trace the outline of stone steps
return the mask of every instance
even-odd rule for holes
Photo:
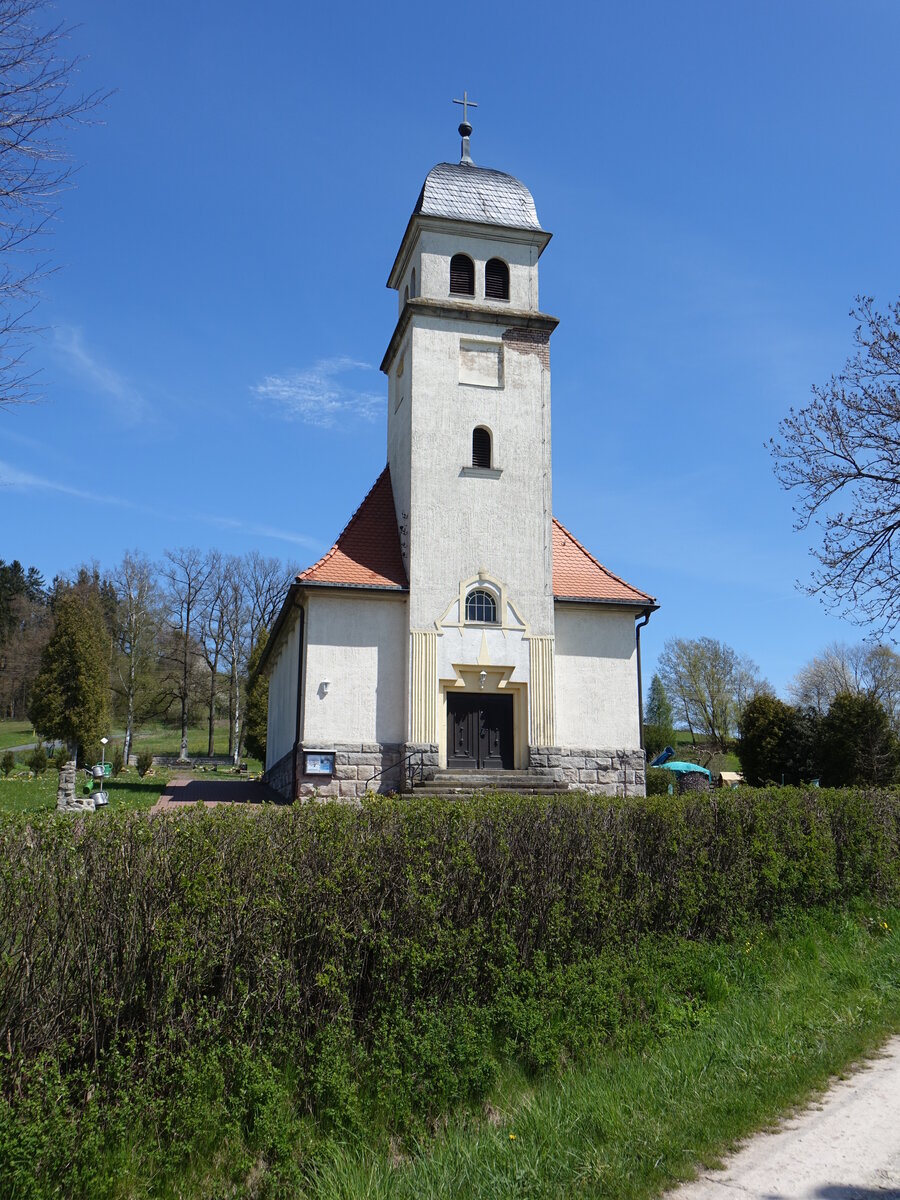
[[[551,774],[517,771],[485,771],[477,772],[446,770],[435,771],[433,778],[413,784],[413,793],[417,795],[427,795],[446,798],[468,797],[479,791],[511,792],[526,795],[544,795],[568,792],[568,785]]]

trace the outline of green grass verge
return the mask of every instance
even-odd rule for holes
[[[321,1147],[301,1195],[322,1200],[453,1196],[457,1200],[498,1200],[505,1197],[607,1197],[631,1200],[656,1196],[679,1181],[693,1177],[698,1166],[711,1167],[741,1138],[811,1097],[900,1026],[900,911],[859,911],[854,914],[812,914],[769,933],[759,931],[728,946],[707,946],[697,954],[697,993],[692,997],[667,996],[670,980],[659,977],[660,998],[671,1004],[670,1023],[639,1049],[608,1049],[590,1061],[537,1080],[507,1066],[482,1113],[455,1116],[431,1138],[406,1147],[385,1139],[332,1140]]]
[[[58,772],[51,766],[39,777],[22,774],[13,775],[6,779],[0,777],[0,813],[32,813],[53,811],[56,807]],[[109,810],[130,809],[149,809],[156,802],[169,778],[168,773],[157,771],[153,776],[141,779],[133,769],[122,773],[118,778],[106,780],[105,786],[110,798]],[[79,775],[78,780],[79,795],[86,781],[86,777]]]

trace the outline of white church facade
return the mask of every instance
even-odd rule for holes
[[[530,191],[513,176],[475,166],[468,155],[469,125],[462,124],[463,161],[430,170],[403,237],[387,283],[399,296],[399,315],[381,366],[388,380],[387,465],[334,545],[322,559],[296,577],[273,629],[261,667],[270,681],[266,780],[288,799],[313,795],[351,798],[372,790],[402,791],[409,777],[497,783],[524,777],[593,792],[643,794],[645,761],[641,744],[639,631],[657,606],[653,597],[611,574],[552,516],[550,339],[558,321],[539,309],[538,262],[552,235],[541,228]]]

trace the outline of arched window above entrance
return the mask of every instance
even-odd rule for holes
[[[465,610],[465,622],[486,623],[497,624],[497,602],[495,596],[484,588],[475,588],[466,595]]]

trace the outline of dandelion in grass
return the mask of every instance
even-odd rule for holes
[[[513,1132],[509,1134],[509,1138],[512,1142],[516,1140],[516,1136]]]

